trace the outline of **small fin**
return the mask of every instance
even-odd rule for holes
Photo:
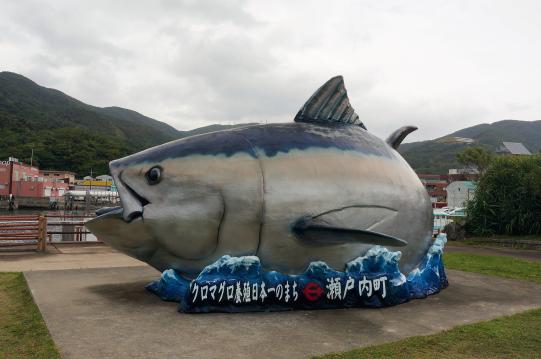
[[[325,224],[317,223],[310,220],[301,219],[294,225],[293,230],[298,237],[302,239],[310,242],[322,244],[343,243],[361,243],[386,246],[406,246],[407,242],[398,238],[384,234],[368,230],[337,227]]]
[[[405,126],[398,129],[391,134],[386,140],[386,141],[389,145],[395,149],[398,149],[400,145],[407,135],[416,130],[417,130],[417,127],[413,126]]]
[[[342,76],[336,76],[329,80],[315,92],[299,111],[295,117],[294,122],[312,122],[337,123],[357,125],[366,130],[364,124],[359,120],[359,116],[356,114],[349,101]]]
[[[306,217],[311,219],[312,223],[316,223],[328,225],[332,224],[333,227],[346,228],[360,228],[367,230],[378,232],[384,232],[389,222],[396,220],[397,210],[379,205],[354,205],[341,208],[330,210],[311,217]]]

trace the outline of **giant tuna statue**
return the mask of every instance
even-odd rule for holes
[[[323,261],[337,270],[343,270],[345,263],[363,255],[376,245],[403,252],[399,268],[406,273],[418,265],[432,243],[432,211],[428,195],[416,174],[397,151],[401,141],[416,127],[403,127],[394,132],[384,141],[368,132],[349,102],[342,76],[331,79],[315,92],[298,113],[292,123],[257,125],[199,135],[170,142],[111,162],[110,169],[121,199],[122,206],[98,211],[98,217],[88,222],[87,227],[101,239],[120,251],[146,262],[160,270],[171,268],[188,277],[193,277],[224,255],[239,256],[258,255],[263,269],[290,274],[301,273],[313,261]]]

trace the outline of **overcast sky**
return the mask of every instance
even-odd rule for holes
[[[384,138],[401,125],[411,124],[420,127],[408,140],[430,139],[472,125],[508,119],[541,120],[541,0],[435,1],[244,1],[174,0],[152,1],[69,0],[59,1],[0,0],[0,69],[20,73],[44,86],[56,88],[91,105],[125,107],[165,122],[181,130],[217,123],[264,122],[289,122],[308,97],[331,76],[344,75],[351,103],[370,131]]]

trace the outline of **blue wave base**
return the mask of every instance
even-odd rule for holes
[[[263,272],[259,258],[255,256],[233,257],[226,255],[207,267],[193,280],[188,280],[172,269],[165,270],[159,279],[147,285],[146,289],[158,295],[162,300],[180,302],[179,310],[186,313],[223,312],[276,311],[298,309],[323,309],[357,307],[369,307],[376,308],[395,305],[437,293],[448,285],[442,258],[446,238],[445,234],[439,234],[418,267],[406,276],[400,272],[398,265],[402,252],[393,252],[384,247],[376,246],[369,250],[364,256],[347,263],[344,272],[336,271],[323,262],[312,262],[302,275],[287,275],[275,271]]]

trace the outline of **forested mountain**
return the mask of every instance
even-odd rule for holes
[[[456,153],[468,146],[481,146],[485,147],[491,151],[495,151],[503,141],[510,142],[521,142],[533,153],[541,151],[541,121],[528,122],[528,121],[505,120],[489,124],[482,124],[460,130],[446,136],[432,140],[409,143],[405,143],[400,146],[400,151],[404,157],[417,172],[422,173],[447,173],[449,168],[456,168],[460,166],[456,161],[455,157]],[[461,143],[459,138],[468,138],[473,140],[472,144]]]
[[[24,76],[9,72],[0,72],[0,160],[12,156],[28,162],[33,148],[34,152],[34,162],[44,169],[61,169],[74,171],[81,176],[89,174],[91,169],[96,173],[108,173],[107,165],[110,160],[124,156],[152,146],[183,137],[247,125],[212,125],[188,131],[179,131],[164,123],[131,110],[118,107],[110,107],[102,108],[88,105],[57,90],[40,86]],[[533,153],[541,150],[541,121],[529,122],[523,121],[505,120],[489,124],[482,124],[460,130],[449,135],[433,140],[402,144],[399,150],[417,172],[446,173],[449,168],[458,167],[454,154],[467,146],[480,145],[494,151],[502,141],[521,142]],[[465,144],[455,140],[455,136],[474,140],[473,144]]]
[[[240,126],[230,126],[214,125],[190,131],[179,131],[164,123],[140,114],[134,111],[117,107],[100,108],[83,103],[57,90],[40,86],[24,76],[9,72],[0,72],[0,160],[12,156],[28,162],[33,148],[34,154],[33,161],[44,169],[61,169],[74,171],[79,175],[87,175],[92,168],[94,173],[106,173],[109,161],[149,147],[194,134]]]

